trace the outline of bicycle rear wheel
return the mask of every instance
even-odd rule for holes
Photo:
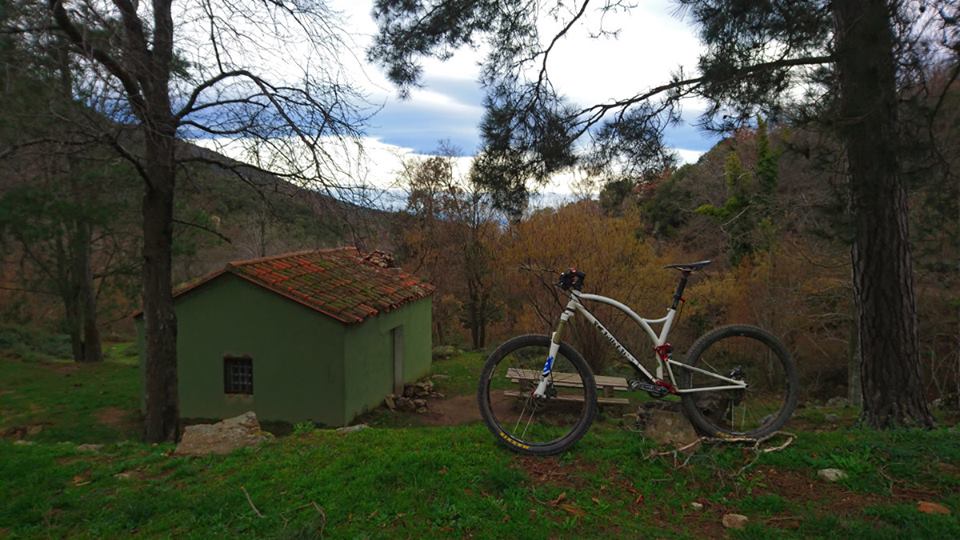
[[[557,356],[554,360],[545,397],[536,399],[533,395],[549,353],[550,337],[545,335],[524,335],[508,340],[489,356],[481,374],[478,392],[478,404],[485,423],[498,440],[508,448],[519,453],[537,455],[549,455],[563,452],[579,440],[588,429],[596,414],[596,389],[593,374],[580,354],[567,344],[561,344]]]
[[[759,438],[775,432],[783,426],[796,408],[798,391],[796,369],[788,351],[774,336],[759,328],[751,326],[736,325],[718,328],[699,338],[690,348],[685,364],[748,384],[746,389],[726,389],[687,393],[682,394],[683,407],[688,418],[700,432],[709,436],[726,435]],[[674,371],[681,389],[701,389],[726,386],[730,384],[709,375],[674,365]]]

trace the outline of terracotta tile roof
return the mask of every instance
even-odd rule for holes
[[[225,273],[230,273],[347,324],[358,323],[379,313],[393,310],[403,304],[429,296],[435,291],[433,286],[397,268],[387,268],[378,263],[382,258],[361,257],[356,248],[339,248],[324,250],[299,252],[258,259],[231,262],[222,270],[191,283],[175,292],[177,298]]]

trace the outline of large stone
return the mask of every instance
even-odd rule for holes
[[[817,474],[819,478],[828,482],[836,482],[843,479],[847,478],[847,473],[842,470],[833,468],[820,469]]]
[[[722,518],[722,524],[725,528],[732,529],[743,529],[746,525],[748,521],[748,517],[744,515],[730,513],[732,514],[725,514]]]
[[[183,436],[174,453],[178,455],[193,455],[228,454],[239,448],[255,446],[266,440],[273,439],[273,434],[262,431],[254,412],[248,412],[242,415],[213,424],[204,424],[189,426],[185,428]]]
[[[668,402],[650,402],[650,405],[638,411],[638,424],[642,426],[644,436],[660,444],[673,446],[677,448],[683,447],[695,441],[699,438],[694,428],[682,413],[678,410],[673,410]]]

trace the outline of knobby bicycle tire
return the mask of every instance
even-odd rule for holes
[[[699,406],[697,394],[682,394],[682,402],[685,414],[699,432],[708,436],[716,436],[731,435],[752,438],[760,438],[778,431],[789,419],[796,407],[798,398],[798,384],[796,368],[790,354],[779,340],[768,332],[757,327],[745,325],[731,325],[717,328],[698,338],[690,348],[685,363],[705,370],[703,354],[722,340],[733,337],[744,337],[753,339],[769,348],[782,367],[785,389],[785,394],[782,405],[775,415],[771,414],[769,419],[756,429],[741,431],[722,425],[706,416]],[[682,372],[678,378],[681,388],[690,388],[692,384],[692,372],[679,368]]]
[[[575,444],[588,430],[597,414],[596,387],[593,373],[580,353],[565,343],[560,344],[558,356],[563,356],[576,371],[582,384],[584,406],[577,421],[568,433],[546,444],[536,443],[520,438],[499,423],[491,402],[491,393],[499,391],[492,388],[492,380],[499,364],[513,352],[529,347],[549,348],[551,337],[544,335],[531,335],[516,336],[501,345],[488,357],[482,370],[477,394],[478,405],[484,422],[500,443],[507,448],[521,454],[546,456],[563,452]]]

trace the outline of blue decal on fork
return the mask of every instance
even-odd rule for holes
[[[545,377],[549,375],[552,369],[554,357],[549,355],[544,365],[542,375]]]

